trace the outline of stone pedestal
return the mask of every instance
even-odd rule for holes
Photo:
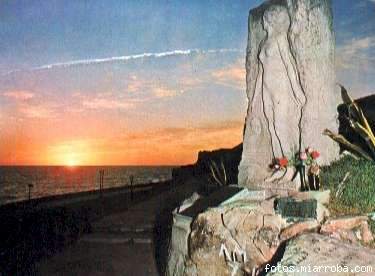
[[[175,213],[173,216],[173,223],[171,240],[170,247],[170,254],[168,258],[168,265],[166,275],[175,276],[184,275],[185,263],[188,256],[188,238],[191,231],[190,226],[193,220],[191,217],[185,216]]]
[[[294,173],[293,167],[272,176],[273,171],[268,167],[274,162],[275,158],[290,157],[309,146],[321,152],[320,164],[327,164],[338,156],[338,146],[322,133],[325,128],[337,129],[336,116],[336,110],[339,94],[335,88],[334,57],[334,36],[332,24],[331,0],[269,0],[259,7],[250,11],[249,22],[249,31],[246,66],[247,76],[247,93],[249,104],[245,127],[242,158],[240,163],[238,181],[241,186],[252,187],[273,187],[289,189],[297,189],[299,180],[294,183],[290,183]]]
[[[181,213],[175,213],[170,246],[170,253],[168,263],[167,275],[247,275],[260,268],[271,260],[282,242],[304,232],[318,231],[327,214],[323,205],[329,198],[329,192],[296,193],[288,197],[270,197],[267,190],[249,190],[230,187],[225,187],[208,197],[199,199],[191,206]]]

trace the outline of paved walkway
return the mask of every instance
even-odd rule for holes
[[[125,212],[108,216],[93,224],[93,232],[85,235],[73,245],[52,257],[36,265],[36,269],[40,275],[88,275],[92,276],[99,275],[158,275],[158,271],[155,259],[154,230],[156,220],[161,214],[161,212],[169,212],[179,202],[193,191],[193,185],[184,185],[169,191],[154,196],[148,200],[131,207]]]

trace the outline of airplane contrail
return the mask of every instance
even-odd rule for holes
[[[65,68],[77,66],[98,64],[133,60],[145,58],[160,58],[174,56],[192,55],[194,54],[217,53],[238,52],[242,52],[241,50],[232,48],[227,49],[215,49],[203,50],[197,49],[177,50],[155,53],[145,53],[132,55],[122,56],[117,56],[105,58],[83,59],[79,60],[75,60],[64,62],[54,63],[43,65],[29,69],[21,70],[12,70],[2,75],[4,76],[9,75],[15,73],[27,71],[31,71],[48,70],[58,68]]]

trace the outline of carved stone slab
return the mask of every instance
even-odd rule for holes
[[[298,181],[290,182],[295,172],[293,168],[273,174],[269,167],[275,158],[288,157],[309,146],[321,152],[320,164],[327,164],[338,156],[338,146],[327,137],[322,135],[324,128],[337,129],[336,116],[336,111],[339,95],[335,87],[334,58],[334,38],[331,5],[331,0],[269,0],[259,7],[250,11],[249,22],[249,31],[246,66],[247,74],[247,94],[249,102],[248,111],[245,126],[242,158],[239,168],[239,185],[249,187],[259,186],[264,188],[278,187],[288,189],[298,189]]]

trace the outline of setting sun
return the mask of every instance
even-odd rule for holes
[[[59,143],[54,145],[49,148],[49,156],[51,157],[50,164],[62,165],[71,167],[90,164],[94,161],[92,157],[92,147],[87,142],[78,140],[76,141],[72,141]]]
[[[70,150],[65,153],[63,153],[61,159],[61,163],[66,166],[72,167],[76,166],[81,165],[82,161],[79,157],[77,153],[77,152],[72,149],[68,149]]]
[[[78,161],[73,157],[69,157],[66,161],[66,166],[73,167],[78,165]]]

